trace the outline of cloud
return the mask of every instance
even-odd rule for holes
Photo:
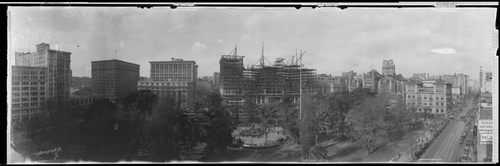
[[[432,49],[431,52],[438,54],[452,54],[456,53],[456,50],[452,48],[435,48],[437,49]]]
[[[221,39],[216,40],[220,43],[221,43],[225,40]]]
[[[196,52],[200,52],[208,47],[202,43],[198,41],[196,41],[192,46],[192,48],[191,46],[192,51]]]

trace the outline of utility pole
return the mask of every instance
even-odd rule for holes
[[[264,66],[264,42],[262,42],[262,50],[260,62],[261,68],[265,67]]]
[[[302,100],[302,80],[301,73],[302,75],[301,70],[301,69],[299,66],[299,78],[300,76],[299,81],[300,79],[299,88],[299,119],[301,119],[302,109],[301,111],[302,106],[301,108]]]

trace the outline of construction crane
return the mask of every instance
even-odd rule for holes
[[[236,43],[235,48],[227,55],[231,55],[235,57],[237,56],[237,45]]]
[[[297,65],[301,65],[302,67],[302,62],[301,61],[303,56],[306,52],[305,50],[303,53],[301,48],[300,53],[300,57],[297,59],[296,64]]]
[[[289,60],[290,61],[290,65],[293,66],[297,66],[295,65],[299,66],[299,65],[301,66],[302,65],[301,61],[304,54],[305,56],[306,51],[302,52],[302,48],[300,51],[300,53],[298,56],[297,50],[296,48],[296,52],[295,55],[292,56],[291,59],[290,58],[287,62],[287,64]]]

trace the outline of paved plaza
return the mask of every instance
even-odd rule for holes
[[[240,138],[245,144],[254,145],[264,145],[266,141],[266,135],[264,134],[260,136],[257,137],[243,136],[239,134],[244,130],[246,130],[251,128],[253,127],[238,127],[237,129],[233,131],[232,136],[233,137],[237,139]],[[267,143],[271,143],[276,141],[280,138],[286,139],[286,135],[284,135],[284,131],[282,127],[270,127],[269,130],[267,139]],[[256,128],[258,128],[257,125]]]

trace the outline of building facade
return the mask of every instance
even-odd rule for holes
[[[259,104],[272,103],[287,100],[294,102],[300,102],[300,93],[316,93],[317,81],[316,69],[312,69],[304,68],[303,65],[296,63],[285,64],[283,58],[277,58],[274,64],[268,65],[264,65],[264,58],[263,54],[260,60],[260,65],[256,66],[254,65],[245,69],[243,65],[243,56],[237,56],[235,47],[234,54],[226,55],[222,55],[219,62],[220,66],[220,91],[223,101],[231,105],[242,105],[246,99]]]
[[[180,104],[186,106],[191,105],[194,99],[195,95],[198,73],[198,66],[195,61],[186,61],[182,59],[172,58],[172,61],[151,61],[150,63],[151,67],[150,71],[150,79],[144,81],[140,81],[138,85],[144,89],[151,88],[154,93],[159,95],[159,97],[168,96],[172,98]],[[156,85],[151,87],[151,84]]]
[[[36,45],[36,53],[15,53],[16,66],[22,66],[47,67],[47,74],[48,94],[47,99],[49,103],[59,103],[66,100],[69,100],[70,94],[69,90],[72,74],[70,67],[70,57],[71,53],[69,52],[51,49],[49,44],[45,43],[40,44]]]
[[[395,103],[399,102],[397,101],[404,102],[405,98],[405,83],[408,81],[400,75],[396,75],[392,76],[385,76],[380,79],[379,80],[377,89],[379,94],[381,93],[385,93],[390,95],[391,97],[391,103]]]
[[[427,73],[416,73],[412,74],[412,77],[415,78],[421,78],[419,79],[424,80],[429,79],[429,74]]]
[[[494,131],[495,129],[494,124],[492,104],[492,93],[481,93],[480,100],[478,104],[478,108],[477,117],[475,124],[477,145],[477,162],[493,162],[493,152],[494,144],[498,145],[498,143],[494,142]]]
[[[121,99],[125,98],[127,94],[133,92],[137,90],[137,84],[139,77],[140,65],[127,62],[119,60],[114,59],[112,60],[92,61],[92,93],[114,102]]]
[[[452,99],[451,84],[447,83],[442,80],[433,80],[419,81],[411,80],[406,85],[406,90],[405,99],[407,107],[413,107],[417,109],[417,112],[425,112],[436,114],[445,114],[451,110]]]
[[[481,70],[481,82],[480,80],[481,84],[480,90],[481,88],[481,93],[492,93],[492,72],[482,72]]]
[[[220,90],[220,73],[218,72],[214,72],[213,77],[213,90],[217,92],[221,91]]]
[[[174,100],[174,102],[175,102],[180,105],[184,105],[190,102],[190,101],[193,97],[194,93],[191,93],[192,86],[193,88],[192,82],[184,81],[157,81],[150,79],[144,79],[146,80],[142,80],[138,81],[137,86],[137,90],[150,90],[159,97],[168,97]]]
[[[392,76],[396,74],[394,61],[391,59],[387,60],[383,60],[382,71],[382,75],[387,76]]]
[[[150,72],[150,79],[157,81],[180,81],[196,83],[198,71],[198,67],[194,61],[185,61],[181,59],[172,58],[172,61],[151,61],[150,63],[151,67]]]
[[[469,76],[465,74],[461,73],[459,74],[457,74],[455,80],[456,78],[456,85],[453,85],[453,87],[456,87],[460,89],[460,95],[464,96],[465,95],[469,94],[469,85],[468,87]]]
[[[319,94],[329,94],[342,91],[347,89],[345,82],[342,77],[332,77],[331,75],[321,74],[317,76],[318,83],[318,87],[317,89]]]
[[[88,88],[84,88],[82,89],[76,90],[75,92],[71,93],[70,97],[71,99],[71,105],[72,103],[73,107],[80,108],[86,108],[96,101],[102,100],[105,99],[101,96],[98,96],[92,93],[90,89]]]
[[[363,73],[362,82],[362,87],[365,88],[371,89],[374,92],[378,92],[378,85],[379,81],[382,77],[382,75],[375,70],[374,69],[369,72],[364,74]]]
[[[46,107],[46,100],[48,96],[48,84],[47,82],[48,72],[46,67],[17,66],[12,66],[12,86],[11,107],[12,123],[28,121],[39,118],[47,115]]]
[[[89,77],[72,77],[72,78],[71,82],[70,87],[80,88],[84,88],[91,87],[92,83],[92,79]]]

